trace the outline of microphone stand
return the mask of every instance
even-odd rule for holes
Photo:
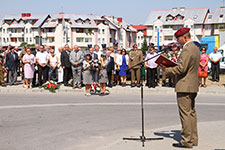
[[[142,133],[140,137],[138,138],[130,138],[124,137],[123,140],[128,140],[141,141],[142,143],[142,147],[146,146],[143,144],[147,141],[158,140],[163,140],[163,138],[146,138],[145,136],[144,121],[144,108],[143,93],[143,82],[142,75],[140,81],[141,83],[141,117],[142,115],[141,120],[142,129],[141,133]],[[137,64],[126,70],[126,72],[127,72],[137,66],[139,66],[143,67],[145,62],[146,62],[156,57],[157,57],[166,51],[166,50],[171,48],[170,46],[166,48],[161,50],[158,54],[152,57]]]

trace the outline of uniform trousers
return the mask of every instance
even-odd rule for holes
[[[219,62],[217,63],[213,63],[212,61],[211,65],[212,71],[212,80],[218,80],[219,82],[219,74],[220,66]]]
[[[108,79],[108,85],[111,86],[112,86],[112,71],[107,71]]]
[[[139,68],[135,68],[131,69],[131,84],[135,84],[135,79],[137,79],[137,85],[140,85],[141,69]]]
[[[197,117],[195,109],[195,99],[197,95],[197,93],[179,93],[178,91],[177,96],[177,100],[179,111],[180,118],[182,126],[181,135],[182,138],[180,142],[183,145],[189,147],[196,146],[198,145],[198,141],[197,122]]]
[[[1,85],[5,85],[4,76],[4,74],[3,69],[0,69],[0,81]],[[1,64],[0,67],[2,68]]]
[[[73,81],[73,86],[81,86],[81,68],[74,68],[72,67]]]

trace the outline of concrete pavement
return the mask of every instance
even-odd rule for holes
[[[18,85],[14,86],[0,87],[0,92],[5,93],[49,93],[49,91],[45,90],[46,89],[36,87],[31,89],[27,89],[22,87],[22,85]],[[205,88],[199,88],[199,94],[210,95],[225,95],[225,87],[213,85],[214,86],[209,86]],[[149,88],[144,86],[144,94],[164,95],[165,94],[174,94],[174,88],[164,87],[159,86],[155,88]],[[134,87],[136,88],[132,88],[129,86],[124,87],[118,86],[112,88],[108,88],[111,94],[119,94],[119,93],[123,94],[127,93],[134,94],[140,94],[140,88]],[[56,90],[57,93],[61,93],[80,94],[84,94],[85,87],[84,89],[84,87],[81,89],[72,89],[72,87],[65,87],[63,84],[62,86],[61,84],[60,89]]]

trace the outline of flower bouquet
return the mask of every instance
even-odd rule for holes
[[[91,70],[98,70],[100,68],[101,64],[99,60],[98,59],[94,59],[90,61]]]
[[[58,90],[59,88],[59,86],[56,82],[52,81],[48,81],[42,85],[43,88],[50,91],[51,92],[55,93],[57,88]]]
[[[68,83],[68,86],[73,87],[73,79],[70,79]]]
[[[95,83],[91,85],[91,92],[96,93],[100,93],[101,91],[101,87],[100,83],[96,83],[95,81]],[[109,88],[108,90],[107,86],[105,91],[109,93]]]
[[[100,84],[95,82],[95,83],[91,85],[91,89],[92,87],[91,91],[95,93],[100,93],[101,89],[100,88]]]

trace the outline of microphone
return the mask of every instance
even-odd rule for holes
[[[159,52],[166,52],[168,50],[172,49],[172,46],[171,45],[158,51]]]

